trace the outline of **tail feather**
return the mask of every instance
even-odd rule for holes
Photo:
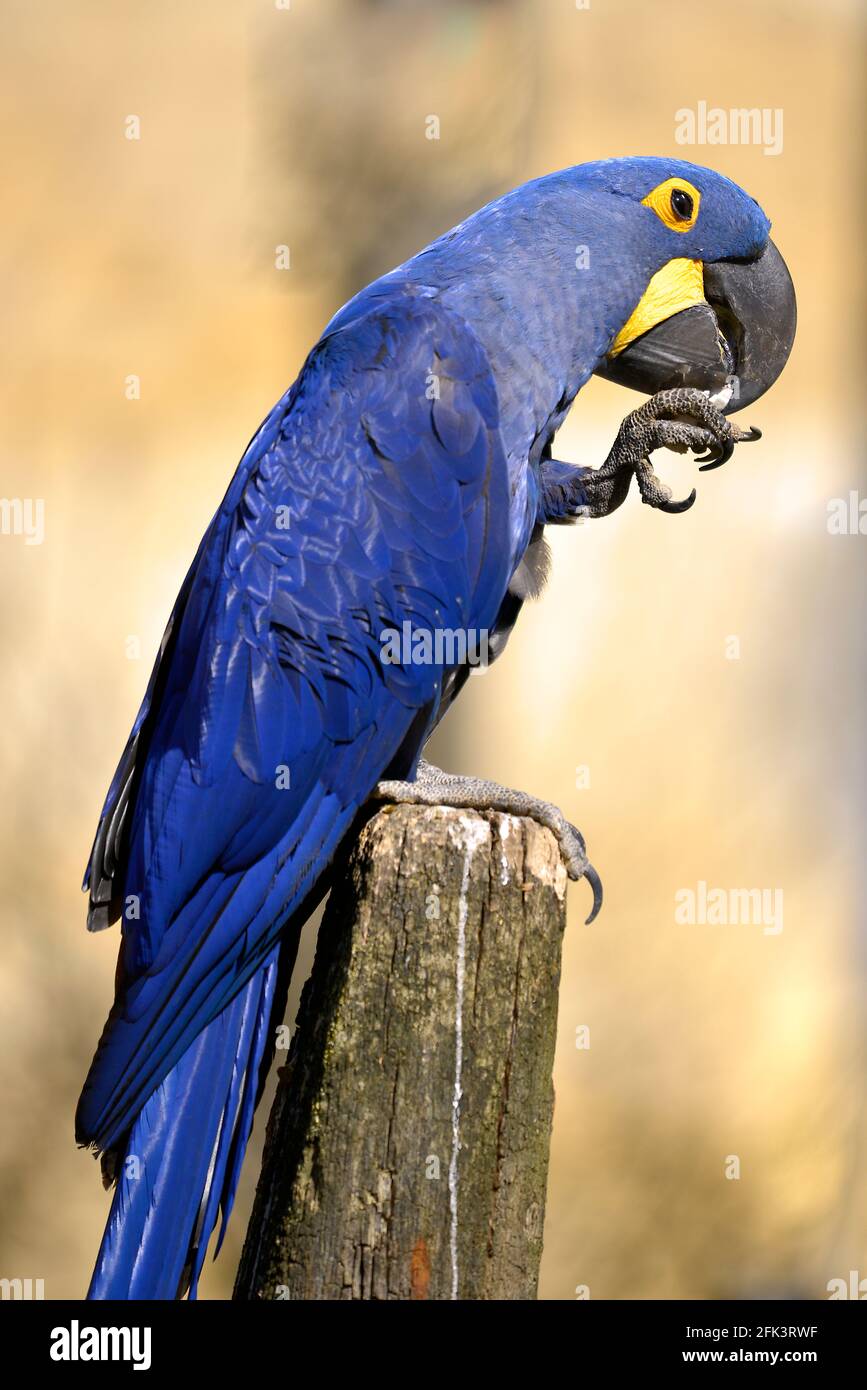
[[[272,1036],[270,1025],[280,978],[277,950],[224,1010],[206,1026],[147,1101],[130,1132],[106,1229],[88,1294],[88,1299],[175,1299],[188,1289],[194,1299],[210,1236],[222,1205],[224,1219],[221,1241],[232,1205],[257,1097],[261,1062]]]

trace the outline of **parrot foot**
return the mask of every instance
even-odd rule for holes
[[[377,784],[371,799],[401,804],[436,806],[499,812],[533,819],[553,833],[558,843],[562,861],[570,878],[576,881],[586,877],[593,893],[593,905],[587,920],[588,925],[595,919],[602,905],[602,884],[596,871],[588,861],[583,837],[556,806],[523,792],[504,787],[497,783],[468,776],[447,773],[424,760],[420,760],[415,781],[385,780]]]
[[[712,403],[707,395],[696,388],[685,387],[659,392],[624,418],[608,458],[600,468],[592,471],[583,483],[588,499],[588,514],[592,517],[608,515],[624,502],[631,478],[635,476],[643,502],[659,510],[673,514],[688,510],[697,498],[695,489],[685,498],[674,502],[670,488],[655,475],[648,457],[655,449],[666,448],[682,453],[690,450],[696,453],[701,472],[718,467],[731,458],[736,443],[758,441],[762,433],[754,427],[744,431],[729,421]]]

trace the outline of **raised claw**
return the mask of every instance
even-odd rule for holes
[[[671,500],[663,502],[659,502],[655,504],[657,509],[670,514],[676,514],[684,512],[690,509],[696,500],[697,492],[694,487],[690,494],[685,498],[678,501]]]
[[[667,448],[676,452],[693,451],[699,471],[709,471],[721,467],[731,459],[739,442],[751,442],[761,438],[761,432],[753,426],[744,431],[729,422],[712,403],[706,393],[692,388],[673,388],[658,393],[624,418],[610,453],[601,468],[589,471],[581,483],[586,499],[585,514],[592,517],[608,515],[623,503],[628,493],[630,474],[636,476],[643,503],[670,514],[679,514],[691,508],[696,499],[695,491],[680,501],[671,501],[671,489],[654,475],[649,456],[658,449]]]

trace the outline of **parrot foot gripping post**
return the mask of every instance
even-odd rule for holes
[[[576,881],[585,876],[593,892],[593,905],[585,924],[591,924],[602,906],[603,891],[599,875],[587,859],[585,841],[579,830],[568,821],[557,806],[529,794],[486,780],[447,772],[421,759],[415,781],[381,781],[374,790],[373,799],[407,805],[439,805],[482,812],[495,811],[519,817],[528,817],[552,832],[559,846],[563,863],[570,878]]]

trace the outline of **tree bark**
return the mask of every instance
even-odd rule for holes
[[[304,989],[294,1038],[270,1117],[262,1172],[235,1289],[237,1299],[535,1299],[540,1259],[553,1102],[552,1074],[567,880],[553,835],[531,820],[435,807],[388,806],[371,818],[337,874],[319,936],[313,972]]]

